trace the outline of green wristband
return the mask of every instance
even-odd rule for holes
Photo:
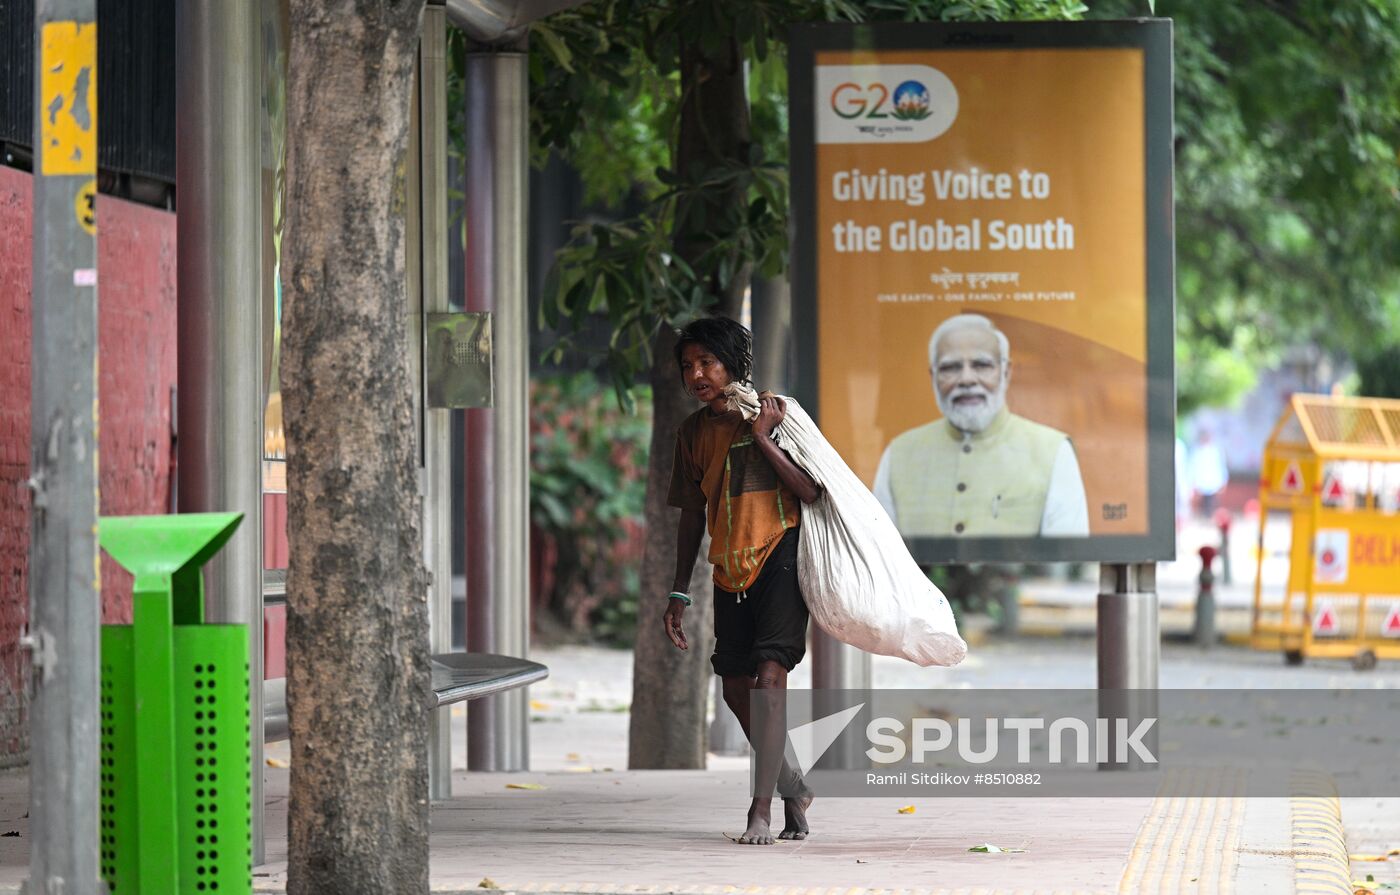
[[[669,594],[669,598],[681,600],[686,606],[690,606],[694,603],[688,594],[673,591]]]

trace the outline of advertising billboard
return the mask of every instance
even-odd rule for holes
[[[1174,553],[1174,447],[1171,42],[1169,21],[1080,23],[821,25],[795,29],[790,52],[794,289],[801,373],[798,390],[830,441],[887,508],[918,560],[926,562],[1090,560],[1128,562],[1170,559]]]

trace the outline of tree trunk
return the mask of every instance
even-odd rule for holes
[[[647,529],[635,650],[629,742],[629,768],[705,768],[706,706],[712,672],[708,660],[713,647],[711,575],[706,538],[690,582],[696,602],[684,615],[690,651],[677,651],[664,634],[661,618],[675,569],[675,542],[679,511],[666,505],[676,429],[684,418],[700,406],[683,391],[673,353],[674,335],[664,328],[655,341],[651,376],[654,414],[645,511]],[[698,46],[686,44],[681,47],[681,119],[674,168],[683,178],[731,162],[748,163],[749,113],[742,57],[738,41],[732,37],[715,58],[706,57]],[[704,197],[699,208],[679,211],[674,243],[678,254],[692,263],[708,248],[707,234],[721,232],[743,213],[746,198],[742,189],[716,191]],[[717,314],[736,317],[748,278],[748,265],[741,265],[729,283],[711,282]]]
[[[414,418],[406,324],[405,249],[405,167],[412,82],[423,2],[326,1],[291,6],[288,92],[288,211],[283,253],[284,312],[281,378],[288,460],[288,703],[292,753],[289,824],[288,893],[415,893],[428,891],[427,706],[431,697],[425,570],[422,559]]]

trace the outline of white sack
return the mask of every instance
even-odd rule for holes
[[[810,612],[821,628],[839,640],[871,653],[901,657],[922,666],[952,666],[963,660],[967,651],[945,597],[917,565],[884,508],[847,465],[796,401],[784,396],[786,416],[773,432],[774,441],[824,489],[817,501],[803,505],[798,560],[799,582]],[[752,421],[760,409],[755,391],[736,384],[726,387],[730,406]]]

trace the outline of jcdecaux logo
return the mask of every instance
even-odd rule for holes
[[[844,66],[818,66],[816,70],[817,143],[918,142],[932,140],[947,131],[957,117],[958,92],[947,76],[933,67],[918,65],[850,65]]]

